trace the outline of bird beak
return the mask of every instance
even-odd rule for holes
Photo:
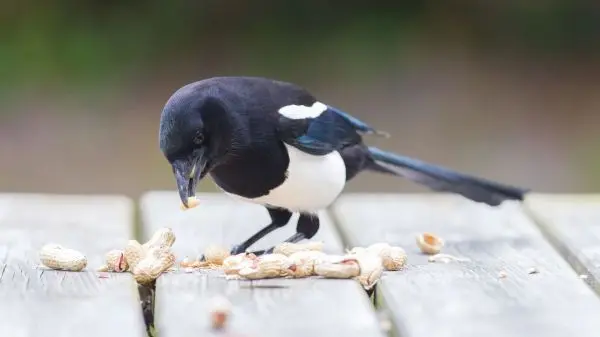
[[[172,164],[173,173],[174,173],[177,185],[179,196],[183,204],[188,208],[188,198],[195,196],[196,187],[201,178],[207,162],[204,154],[204,150],[200,150],[190,157],[186,159],[175,160]]]

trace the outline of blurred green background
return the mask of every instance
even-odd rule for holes
[[[600,185],[600,2],[579,0],[535,1],[382,1],[333,2],[313,1],[114,1],[4,2],[0,15],[0,153],[1,163],[0,188],[3,192],[124,193],[134,197],[150,189],[175,189],[170,169],[158,149],[158,121],[163,104],[178,87],[203,78],[225,75],[246,75],[270,77],[302,84],[324,101],[337,106],[392,134],[391,139],[367,138],[369,143],[462,171],[547,192],[596,192]],[[366,173],[350,184],[347,191],[425,191],[412,183]],[[210,181],[200,186],[203,191],[214,190]]]

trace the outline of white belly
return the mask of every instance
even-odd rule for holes
[[[314,212],[327,207],[337,198],[344,188],[346,179],[346,169],[341,155],[336,151],[324,156],[316,156],[305,153],[284,143],[289,155],[288,177],[283,184],[271,190],[269,194],[258,198],[246,199],[226,192],[230,196],[255,203],[280,207],[288,209],[294,212]]]

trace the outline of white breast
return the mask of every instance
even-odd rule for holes
[[[295,212],[301,211],[306,212],[314,212],[327,207],[335,200],[342,191],[345,185],[346,175],[346,169],[341,155],[336,151],[323,156],[316,156],[305,153],[291,146],[284,144],[289,155],[288,177],[283,184],[271,190],[269,194],[255,199],[243,199],[251,202],[285,208]],[[240,197],[226,193],[236,198]]]

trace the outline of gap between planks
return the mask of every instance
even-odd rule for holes
[[[564,259],[568,262],[575,272],[584,277],[583,281],[594,290],[595,294],[600,295],[600,194],[551,194],[535,193],[528,196],[525,201],[523,209],[536,225],[544,236]]]

